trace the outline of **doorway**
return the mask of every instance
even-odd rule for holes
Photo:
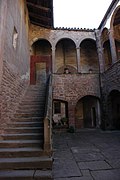
[[[77,129],[84,128],[95,128],[100,126],[100,108],[99,99],[97,97],[91,96],[86,96],[82,98],[81,98],[76,105],[75,110],[75,125]]]
[[[52,61],[51,56],[31,56],[30,67],[30,84],[46,83],[48,76],[51,74],[52,70]]]

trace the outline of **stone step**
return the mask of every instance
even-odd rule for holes
[[[38,140],[43,138],[43,133],[24,133],[20,134],[7,134],[1,135],[2,139],[5,140]]]
[[[33,97],[30,96],[26,97],[28,96],[24,97],[24,101],[32,101],[30,102],[34,101],[38,102],[36,101],[41,101],[45,100],[45,96],[44,95],[40,95],[42,96],[38,98],[35,96],[36,97],[32,96]]]
[[[15,117],[19,118],[22,117],[20,118],[31,117],[40,117],[44,115],[44,112],[40,112],[38,113],[17,113],[16,112]]]
[[[51,158],[45,157],[22,157],[18,158],[0,158],[0,168],[1,170],[5,169],[9,169],[7,170],[12,169],[10,170],[15,169],[13,170],[17,169],[15,170],[20,169],[18,170],[23,169],[36,169],[34,170],[39,169],[52,169],[52,158],[50,157]]]
[[[16,127],[18,128],[14,127],[16,128],[9,127],[11,128],[6,128],[4,131],[9,134],[9,133],[12,134],[17,133],[15,134],[22,133],[43,133],[43,127]]]
[[[13,122],[39,122],[44,120],[44,117],[25,117],[23,118],[15,118],[14,117]]]
[[[46,97],[45,93],[28,93],[25,95],[25,98],[35,99],[33,98],[38,99],[45,97],[44,98]]]
[[[20,147],[22,148],[15,147],[17,148],[13,147],[15,148],[0,148],[0,158],[15,157],[33,157],[31,156],[35,157],[46,156],[51,157],[51,155],[52,153],[48,151],[43,151],[43,149],[39,147]]]
[[[41,147],[43,143],[43,141],[41,140],[0,140],[0,148],[16,148],[20,147],[18,148],[25,147]]]
[[[26,121],[23,122],[17,121],[19,122],[11,122],[13,123],[9,124],[9,127],[43,127],[43,122],[42,121],[40,122],[33,122],[35,121],[31,122],[27,122],[29,121],[25,122]]]
[[[6,170],[2,171],[0,171],[0,179],[3,180],[31,180],[35,179],[38,180],[36,179],[43,180],[53,180],[52,175],[52,171],[50,170],[35,170],[37,171],[33,170],[10,170],[12,171],[8,170],[4,171]]]
[[[25,102],[21,102],[20,105],[21,106],[27,105],[34,106],[38,105],[41,106],[45,105],[45,102],[43,101],[44,102],[40,101],[37,102],[33,101],[23,101]]]
[[[39,105],[40,106],[45,104],[45,101],[29,101],[25,100],[21,102],[20,105],[21,106],[27,105],[34,106]]]
[[[45,104],[23,104],[19,106],[18,109],[18,110],[21,109],[39,109],[45,106],[43,105]]]
[[[27,92],[30,91],[39,91],[39,92],[47,90],[46,89],[46,87],[45,86],[41,87],[43,86],[39,87],[30,87],[30,85],[27,91]]]
[[[33,110],[39,110],[45,106],[45,104],[33,104],[35,105],[31,104],[22,104],[24,105],[20,105],[18,108],[18,110],[26,110],[27,108],[28,111]]]
[[[20,113],[40,113],[41,111],[44,112],[44,106],[40,107],[37,109],[35,109],[31,108],[33,109],[23,108],[19,109],[15,112],[19,114]]]
[[[30,92],[26,94],[25,97],[26,98],[35,99],[33,98],[37,99],[38,97],[38,99],[43,98],[47,97],[46,96],[45,92],[42,93],[38,92],[40,93],[35,93],[31,92],[30,94]]]

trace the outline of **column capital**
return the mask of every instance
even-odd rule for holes
[[[76,49],[80,49],[80,45],[79,48],[77,45]]]
[[[55,48],[57,47],[53,46],[51,47],[52,51],[55,51],[57,49]]]

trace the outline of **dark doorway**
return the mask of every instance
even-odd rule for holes
[[[75,109],[75,120],[76,128],[92,128],[99,127],[100,123],[100,110],[99,99],[97,97],[91,96],[86,96],[84,97],[78,101],[78,102]]]
[[[120,129],[120,92],[116,90],[113,90],[108,97],[108,116],[109,120],[108,125],[109,123],[110,128],[115,129]]]

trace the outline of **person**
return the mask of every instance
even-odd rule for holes
[[[64,68],[64,72],[65,74],[69,74],[70,73],[68,68]]]

